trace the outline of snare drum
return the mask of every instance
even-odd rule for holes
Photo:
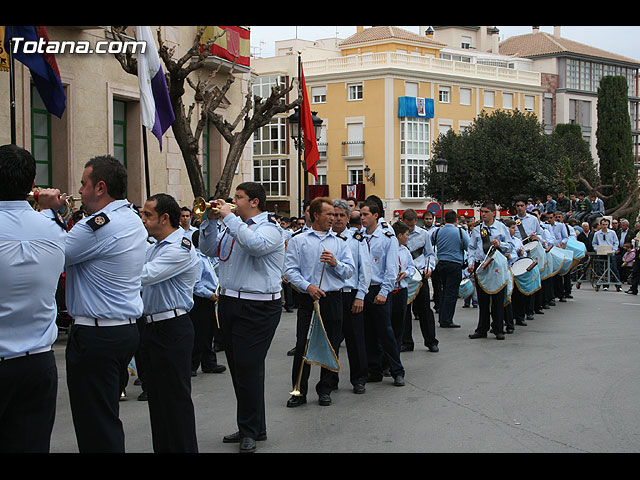
[[[485,268],[481,267],[478,268],[475,273],[478,284],[487,294],[494,294],[498,292],[507,285],[511,273],[508,266],[508,262],[505,256],[500,252],[496,250],[491,257],[492,261]]]
[[[461,281],[459,288],[459,298],[465,299],[471,296],[475,289],[474,281],[470,278],[466,278]]]
[[[564,262],[557,275],[563,276],[570,272],[570,271],[574,265],[573,260],[574,256],[574,252],[569,249],[560,249],[564,256]]]
[[[536,262],[532,258],[524,257],[519,259],[510,267],[513,274],[516,287],[523,295],[531,295],[541,288],[540,272]]]
[[[506,290],[505,289],[504,307],[508,306],[511,302],[512,295],[513,291],[513,287],[514,283],[513,276],[510,271],[508,276]]]
[[[550,276],[558,274],[562,268],[565,261],[564,249],[563,249],[554,245],[548,253],[549,262],[550,266]]]
[[[408,291],[407,300],[407,304],[409,304],[415,299],[419,292],[422,285],[422,276],[420,272],[416,271],[412,277],[407,278],[407,287]]]

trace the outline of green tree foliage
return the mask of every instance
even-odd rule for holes
[[[618,205],[625,201],[632,192],[637,181],[634,165],[633,150],[629,113],[628,88],[626,77],[620,76],[605,76],[600,81],[598,92],[597,114],[598,124],[596,135],[597,139],[596,145],[600,164],[600,175],[603,186],[603,194],[608,194],[608,205]]]
[[[580,178],[584,178],[590,185],[594,185],[598,183],[598,175],[594,161],[590,151],[588,143],[582,138],[582,133],[580,125],[574,124],[558,124],[555,129],[549,140],[552,142],[557,156],[564,159],[564,163],[558,165],[558,167],[562,166],[564,170],[558,172],[558,177],[562,177],[565,190],[565,194],[574,193],[578,190],[583,190],[586,188],[580,182]]]
[[[555,192],[562,183],[564,167],[560,168],[554,146],[542,132],[542,127],[533,113],[497,110],[489,114],[483,111],[468,130],[460,134],[450,131],[445,135],[441,135],[434,143],[433,158],[445,158],[448,162],[448,173],[445,180],[445,202],[456,200],[470,204],[477,205],[485,201],[492,201],[504,208],[510,207],[515,197],[521,194],[543,198],[550,192]],[[426,193],[436,198],[440,196],[440,180],[434,168],[426,180]]]

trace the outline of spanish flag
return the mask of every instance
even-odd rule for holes
[[[237,26],[207,26],[205,29],[201,39],[203,45],[213,38],[221,34],[223,35],[215,40],[210,49],[210,53],[214,55],[227,60],[233,62],[237,59],[237,64],[250,67],[250,30],[246,28]]]

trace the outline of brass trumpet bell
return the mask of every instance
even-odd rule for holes
[[[207,209],[211,209],[214,213],[218,211],[218,207],[212,207],[212,204],[210,202],[206,202],[204,198],[200,197],[196,197],[193,204],[193,213],[194,217],[198,218],[202,218],[205,214]],[[229,206],[232,211],[235,210],[236,206],[235,204],[229,204]]]
[[[63,218],[68,217],[72,213],[76,203],[81,201],[80,197],[66,196],[65,203],[58,211]],[[42,188],[37,187],[27,195],[27,201],[32,204],[34,209],[38,209],[38,195],[41,189]]]

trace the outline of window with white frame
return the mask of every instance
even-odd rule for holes
[[[466,49],[470,49],[472,40],[470,36],[462,36],[461,39],[461,48]]]
[[[451,88],[447,86],[439,86],[439,102],[442,103],[450,103],[450,98]]]
[[[362,100],[363,98],[363,85],[362,83],[359,83],[355,84],[349,84],[348,87],[348,100],[351,101],[358,100]]]
[[[503,96],[503,109],[507,109],[509,110],[513,109],[513,94],[511,93],[503,93],[502,98]]]
[[[316,104],[317,103],[326,103],[326,86],[319,86],[317,87],[312,87],[311,90],[312,99],[312,103]]]
[[[265,189],[267,197],[281,197],[287,195],[287,160],[283,158],[275,159],[264,159],[254,158],[253,163],[253,171],[254,181],[261,184]]]
[[[349,184],[360,184],[364,183],[363,169],[361,168],[351,168],[353,169],[349,169],[348,174]]]
[[[424,178],[430,153],[430,124],[428,119],[420,118],[404,117],[401,121],[401,159],[400,194],[401,198],[424,198]]]
[[[529,95],[525,95],[524,100],[524,110],[527,111],[533,111],[534,109],[534,96]]]
[[[463,105],[471,105],[471,89],[467,88],[461,88],[459,89],[460,95],[460,104]]]
[[[286,118],[272,118],[271,123],[260,128],[254,132],[253,151],[253,155],[265,155],[282,154],[286,153]]]
[[[495,92],[493,91],[484,91],[483,93],[484,103],[484,107],[488,107],[493,108],[495,105]]]
[[[272,75],[270,76],[257,77],[254,82],[252,86],[252,91],[254,96],[258,96],[264,99],[268,98],[271,94],[273,88],[277,86],[286,86],[286,76],[278,75]]]

